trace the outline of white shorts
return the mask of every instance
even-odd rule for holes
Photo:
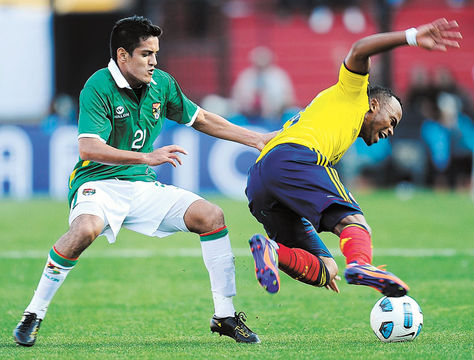
[[[184,214],[190,205],[201,197],[189,191],[157,182],[146,182],[140,181],[134,182],[114,179],[85,182],[77,191],[70,210],[69,223],[70,225],[77,216],[84,214],[96,215],[104,220],[104,226],[101,235],[105,235],[110,243],[114,243],[122,226],[139,233],[151,236],[164,237],[179,231],[189,232],[184,222]]]

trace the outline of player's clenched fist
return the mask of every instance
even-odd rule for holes
[[[177,166],[176,161],[180,166],[182,163],[180,158],[177,153],[181,153],[187,155],[187,153],[185,149],[177,145],[169,145],[157,149],[150,153],[146,153],[146,164],[152,166],[156,166],[165,163],[169,163],[175,167]]]

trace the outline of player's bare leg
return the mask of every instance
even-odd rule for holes
[[[80,255],[95,239],[100,233],[104,227],[104,223],[102,219],[93,215],[79,215],[72,223],[68,232],[61,237],[55,244],[50,252],[40,280],[33,297],[30,303],[26,309],[21,320],[13,332],[14,339],[18,345],[30,347],[35,344],[38,331],[47,311],[49,305],[54,295],[64,281],[66,277],[76,264]]]
[[[345,272],[346,281],[350,284],[369,286],[387,296],[398,297],[406,295],[409,288],[403,281],[393,274],[381,268],[372,265],[372,253],[371,230],[362,214],[354,214],[346,217],[334,228],[333,232],[340,237],[340,247],[343,254],[346,258],[346,262],[347,266]]]
[[[209,273],[214,304],[215,312],[210,322],[211,331],[231,337],[237,342],[252,343],[260,342],[259,337],[245,325],[246,318],[244,313],[235,311],[232,299],[236,293],[234,256],[232,252],[230,241],[222,210],[218,206],[202,199],[191,204],[184,215],[185,224],[190,231],[199,234],[204,262]]]

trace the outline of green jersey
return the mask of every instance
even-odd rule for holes
[[[114,61],[110,60],[108,67],[98,71],[89,78],[80,94],[79,108],[78,137],[93,137],[117,149],[149,153],[153,151],[153,143],[161,132],[165,118],[191,126],[197,116],[199,108],[183,94],[175,79],[167,73],[158,69],[154,71],[151,83],[147,86],[143,86],[140,98],[131,88]],[[156,175],[152,168],[145,164],[131,165],[108,165],[91,161],[79,159],[70,176],[68,200],[70,204],[78,188],[86,182],[108,179],[118,179],[132,181],[156,181]]]

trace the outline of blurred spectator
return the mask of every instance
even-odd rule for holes
[[[435,98],[437,102],[439,94],[446,93],[452,94],[459,99],[461,108],[458,110],[465,113],[471,117],[473,116],[471,105],[471,101],[470,97],[458,84],[449,68],[442,66],[436,68],[433,75],[433,80],[436,93]]]
[[[262,121],[273,127],[280,126],[282,113],[294,104],[294,89],[290,78],[285,71],[273,63],[274,59],[273,51],[265,47],[261,46],[253,49],[249,54],[249,59],[252,65],[241,72],[237,78],[232,90],[232,98],[235,103],[236,110],[249,118],[251,123]]]
[[[77,120],[76,119],[76,112],[74,102],[72,98],[68,95],[64,94],[59,94],[54,97],[51,102],[49,115],[47,116],[41,121],[40,126],[41,130],[46,133],[51,134],[54,130],[60,126],[75,124]]]
[[[437,104],[439,108],[439,116],[434,120],[428,119],[424,121],[421,131],[422,138],[429,150],[431,170],[432,169],[430,181],[437,187],[444,187],[449,186],[450,188],[463,187],[467,186],[469,181],[469,177],[471,173],[472,159],[474,148],[474,125],[471,118],[462,112],[462,104],[460,98],[450,93],[442,92],[437,99]]]
[[[394,172],[393,180],[396,182],[404,181],[412,183],[418,186],[424,186],[426,182],[427,172],[427,154],[425,146],[420,138],[420,131],[423,120],[435,118],[437,113],[436,98],[436,90],[432,83],[427,69],[422,65],[414,65],[410,71],[410,84],[406,96],[403,112],[404,112],[402,120],[397,127],[396,136],[392,140],[392,168]]]
[[[436,105],[437,89],[432,83],[427,69],[422,65],[414,65],[410,71],[410,82],[406,97],[406,114],[403,115],[407,120],[400,124],[400,128],[397,130],[399,135],[401,130],[404,137],[410,137],[408,138],[418,137],[421,124],[425,118],[433,118],[437,117],[438,110]]]

